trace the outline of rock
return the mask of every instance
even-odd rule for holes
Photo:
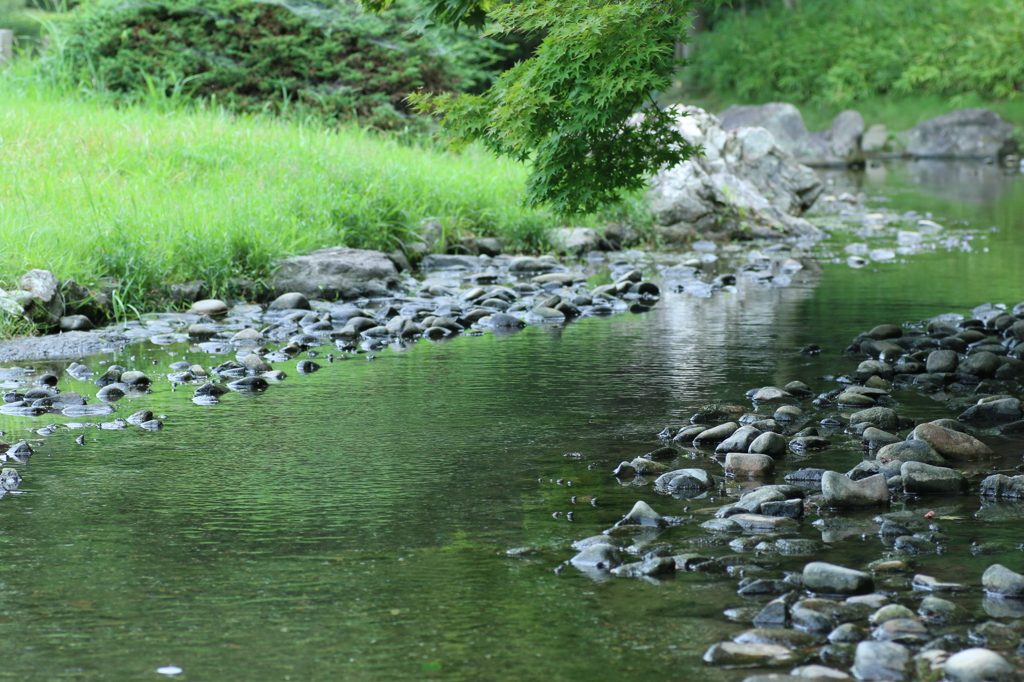
[[[851,414],[849,422],[851,426],[861,423],[868,422],[881,429],[886,430],[895,430],[899,428],[899,418],[896,412],[890,408],[882,407],[875,407],[862,410]]]
[[[899,135],[907,154],[918,157],[937,158],[996,158],[1015,151],[1016,147],[1013,136],[1014,127],[1000,118],[996,113],[984,108],[973,108],[954,111],[926,121]]]
[[[719,113],[722,131],[735,131],[742,128],[761,127],[769,131],[779,146],[794,155],[809,133],[798,108],[788,103],[769,103],[762,105],[734,105]]]
[[[765,644],[741,644],[734,642],[721,642],[713,645],[704,653],[703,660],[707,663],[717,665],[777,665],[789,663],[796,659],[796,655],[789,648],[777,645]]]
[[[815,664],[796,667],[791,671],[791,675],[805,679],[809,678],[818,682],[825,682],[828,680],[853,680],[851,676],[837,669]]]
[[[1000,564],[991,564],[982,575],[982,585],[987,595],[1019,599],[1024,597],[1024,576],[1011,570]]]
[[[778,533],[795,531],[799,529],[799,522],[792,518],[777,516],[768,516],[759,514],[739,513],[728,517],[729,521],[738,524],[743,531],[749,533]]]
[[[16,469],[7,467],[0,470],[0,487],[2,487],[3,491],[7,491],[16,489],[23,479]]]
[[[761,514],[768,516],[774,516],[798,519],[803,517],[804,511],[803,499],[791,499],[787,500],[766,502],[761,505]]]
[[[867,573],[824,562],[810,562],[803,568],[802,578],[804,587],[813,592],[829,594],[845,594],[849,595],[870,593],[875,589],[872,577]]]
[[[742,644],[766,644],[782,646],[792,649],[800,649],[814,646],[818,640],[812,634],[777,628],[758,628],[747,630],[733,637],[734,642]]]
[[[59,318],[59,324],[61,331],[89,331],[94,329],[95,325],[86,315],[75,315],[63,316]]]
[[[941,494],[954,495],[966,493],[969,487],[969,482],[965,476],[958,471],[946,467],[936,466],[918,461],[905,461],[900,468],[904,491],[909,494],[925,495],[930,494]]]
[[[1017,680],[1018,676],[1013,666],[1000,654],[985,648],[969,648],[954,654],[947,659],[942,669],[949,682],[999,682]]]
[[[839,113],[835,118],[829,132],[830,149],[832,156],[847,162],[855,161],[861,158],[861,140],[865,131],[865,123],[860,113],[854,110],[846,110]],[[811,160],[805,160],[805,164]]]
[[[903,644],[916,645],[922,644],[929,639],[928,629],[911,614],[911,618],[897,618],[886,620],[875,628],[872,632],[872,637],[878,641],[898,642]]]
[[[881,474],[877,474],[855,481],[839,473],[827,470],[822,476],[821,485],[824,505],[830,507],[862,507],[884,505],[889,505],[890,495],[885,476]]]
[[[710,489],[714,484],[714,480],[705,470],[692,468],[675,470],[662,474],[655,482],[655,487],[665,489],[670,492],[697,493]]]
[[[572,228],[554,228],[549,232],[551,244],[561,252],[577,255],[581,255],[590,251],[609,250],[609,245],[595,229],[583,227],[576,227]]]
[[[737,452],[741,453],[746,452],[754,440],[761,435],[761,431],[749,425],[740,427],[736,430],[716,447],[716,452],[720,453]]]
[[[725,440],[735,432],[740,426],[734,422],[727,422],[703,431],[692,441],[696,444],[713,443],[718,443]]]
[[[871,615],[868,620],[872,626],[876,626],[887,621],[895,618],[906,619],[911,619],[915,617],[915,613],[903,605],[897,604],[889,604],[879,608],[876,612]]]
[[[311,310],[310,302],[305,294],[297,292],[287,292],[278,296],[267,306],[267,310]]]
[[[248,328],[237,331],[231,338],[231,342],[237,345],[242,346],[258,345],[264,341],[264,336],[258,329],[252,328]]]
[[[785,454],[787,446],[787,442],[785,438],[779,434],[769,431],[762,433],[753,440],[747,449],[748,453],[759,454],[763,454],[773,458],[780,457]]]
[[[877,452],[876,459],[883,463],[894,461],[911,462],[921,462],[938,466],[946,464],[946,460],[933,449],[927,442],[919,440],[908,440],[884,446]]]
[[[767,386],[757,390],[752,397],[753,402],[795,402],[794,396],[785,390],[771,386]]]
[[[987,477],[981,482],[979,490],[981,497],[1001,499],[1024,499],[1024,475],[1020,475],[1011,477],[1000,474],[996,474]]]
[[[641,501],[637,501],[632,508],[616,525],[639,525],[657,527],[661,527],[666,525],[665,519],[645,502]]]
[[[642,457],[638,457],[628,463],[637,475],[661,475],[667,473],[672,469],[668,466]]]
[[[912,585],[915,590],[942,592],[957,592],[965,590],[964,586],[958,583],[941,582],[932,576],[921,574],[916,574],[912,580]]]
[[[951,625],[971,620],[971,615],[953,602],[935,596],[927,596],[921,602],[918,611],[921,617],[943,625]]]
[[[872,154],[884,151],[888,143],[888,131],[886,126],[882,124],[874,124],[868,127],[861,140],[861,149],[866,154]]]
[[[1015,398],[1004,398],[979,403],[967,409],[957,417],[959,421],[993,423],[1003,423],[1016,421],[1022,419],[1021,402]]]
[[[228,383],[227,387],[232,390],[239,391],[257,392],[266,390],[269,385],[268,381],[262,377],[252,376],[248,376]]]
[[[638,577],[664,575],[676,572],[676,564],[674,559],[670,557],[659,557],[655,556],[641,561],[622,565],[612,569],[612,573],[619,577],[637,578]]]
[[[604,570],[608,571],[621,565],[622,561],[620,550],[609,542],[608,544],[595,544],[584,548],[569,560],[572,565],[579,569]]]
[[[96,398],[104,402],[114,402],[123,398],[126,393],[125,389],[127,388],[126,385],[113,383],[100,388],[96,395]]]
[[[26,311],[39,320],[52,324],[56,324],[64,313],[64,301],[57,278],[51,271],[37,269],[32,269],[23,275],[20,281],[20,288],[31,295],[30,304],[25,306]]]
[[[980,351],[978,352],[973,352],[961,363],[959,368],[961,372],[983,378],[992,378],[1002,363],[997,355],[988,351]]]
[[[909,672],[910,652],[906,647],[894,642],[879,642],[863,641],[857,645],[852,672],[858,679],[871,680],[904,680]]]
[[[951,350],[940,349],[931,351],[928,356],[926,362],[926,372],[930,374],[945,373],[951,373],[956,372],[959,364],[959,356],[955,351]]]
[[[737,478],[762,478],[771,476],[774,472],[775,464],[773,459],[767,455],[751,453],[727,453],[725,461],[725,475]]]
[[[647,200],[666,240],[690,239],[694,236],[781,238],[787,236],[818,237],[822,232],[799,216],[812,205],[823,190],[822,182],[811,169],[798,163],[777,144],[772,134],[763,128],[745,128],[729,132],[724,131],[715,117],[696,107],[678,106],[672,108],[677,117],[677,129],[689,143],[702,145],[705,153],[659,172],[651,181]]]
[[[987,459],[994,457],[994,453],[991,448],[972,436],[933,423],[919,424],[910,435],[910,438],[927,442],[939,454],[950,461],[975,461]]]
[[[149,377],[142,372],[138,371],[129,371],[121,373],[120,382],[134,388],[142,388],[150,385],[151,381]]]
[[[229,309],[225,302],[217,299],[207,299],[203,300],[197,301],[192,305],[190,311],[194,314],[212,317],[218,317],[226,315]]]
[[[383,252],[342,247],[334,247],[315,251],[303,256],[298,256],[282,260],[270,282],[270,287],[275,293],[298,292],[308,297],[332,300],[365,297],[380,297],[392,295],[401,288],[398,272],[393,262]]]

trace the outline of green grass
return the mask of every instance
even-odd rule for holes
[[[551,213],[523,208],[521,203],[526,171],[520,164],[499,160],[477,148],[457,153],[400,143],[354,126],[332,129],[279,121],[259,116],[240,117],[217,110],[186,110],[176,102],[117,108],[40,89],[14,75],[0,82],[0,154],[4,167],[0,193],[0,286],[10,287],[29,268],[42,268],[89,285],[109,278],[119,283],[121,300],[137,307],[151,306],[168,283],[204,278],[215,295],[231,295],[232,278],[266,279],[280,257],[335,245],[393,250],[426,220],[441,220],[449,234],[502,237],[512,250],[537,250],[546,247],[546,231],[559,223]]]

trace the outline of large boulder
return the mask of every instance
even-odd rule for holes
[[[996,113],[984,108],[971,108],[954,111],[926,121],[899,135],[899,139],[905,146],[906,153],[912,156],[928,158],[989,158],[1002,156],[1017,150],[1013,136],[1014,126],[1004,121]]]
[[[846,110],[836,116],[831,127],[827,131],[809,132],[798,109],[791,104],[775,102],[762,105],[733,105],[719,114],[724,131],[733,131],[748,127],[763,127],[772,133],[780,147],[796,157],[799,162],[811,166],[829,167],[850,165],[862,161],[861,140],[865,132],[865,123],[860,113],[854,110]]]
[[[729,133],[723,130],[717,118],[701,109],[690,106],[675,106],[677,129],[688,143],[703,147],[703,154],[661,171],[651,181],[647,199],[666,241],[685,241],[695,237],[750,238],[818,237],[823,234],[801,216],[822,193],[824,186],[813,170],[799,163],[776,142],[772,134],[765,128],[742,128]]]
[[[276,295],[291,292],[299,292],[310,298],[333,300],[363,297],[380,297],[394,295],[400,288],[398,272],[393,262],[383,252],[342,247],[333,247],[282,260],[271,281],[271,287]]]

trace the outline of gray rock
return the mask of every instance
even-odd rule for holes
[[[739,513],[728,517],[729,521],[739,525],[744,532],[751,533],[777,533],[797,531],[800,523],[791,517],[769,516],[759,514]]]
[[[1024,597],[1024,576],[1011,570],[1000,564],[993,564],[986,569],[982,576],[982,585],[987,595],[1019,599]]]
[[[934,450],[945,458],[952,461],[977,461],[991,458],[995,455],[991,448],[972,436],[933,423],[919,424],[911,433],[910,438],[927,442]]]
[[[888,143],[888,130],[886,126],[882,124],[874,124],[868,127],[861,140],[861,148],[864,153],[871,154],[884,151]]]
[[[751,513],[759,513],[762,505],[766,502],[779,501],[785,500],[785,495],[781,492],[767,486],[753,490],[743,496],[734,506],[734,508]]]
[[[59,324],[61,331],[89,331],[94,329],[95,325],[86,315],[75,315],[63,316],[59,318]]]
[[[930,352],[926,361],[926,372],[931,374],[956,372],[959,364],[959,358],[957,353],[952,350],[941,349]]]
[[[225,302],[217,299],[206,299],[204,300],[196,301],[192,306],[190,310],[194,314],[212,317],[219,317],[227,314],[229,308]]]
[[[819,640],[811,634],[780,628],[758,628],[744,631],[733,637],[734,642],[742,644],[766,644],[782,646],[792,649],[800,649],[814,646]]]
[[[615,525],[638,525],[660,527],[665,525],[665,521],[663,517],[654,510],[645,501],[637,501],[631,510]]]
[[[921,602],[918,611],[921,617],[940,624],[949,625],[966,622],[972,619],[971,614],[951,601],[932,596],[927,596]]]
[[[746,452],[755,439],[761,435],[761,431],[751,426],[742,426],[734,431],[731,435],[720,443],[716,448],[716,452],[722,453],[735,452]]]
[[[664,575],[676,572],[676,564],[674,559],[670,557],[651,557],[642,561],[622,565],[612,569],[612,573],[619,577],[637,578],[638,577]]]
[[[567,227],[565,228],[554,228],[549,233],[551,242],[559,251],[576,255],[598,250],[608,250],[608,244],[595,229],[583,227]]]
[[[797,659],[795,652],[786,647],[768,644],[741,644],[734,642],[721,642],[713,645],[704,653],[703,660],[707,663],[717,665],[749,665],[753,664],[766,665],[779,665],[789,663]]]
[[[772,134],[763,128],[744,128],[729,132],[723,131],[715,117],[696,107],[676,106],[677,129],[688,142],[701,145],[706,153],[659,172],[651,181],[647,199],[666,240],[692,239],[696,235],[725,237],[739,235],[776,239],[787,236],[818,237],[821,231],[799,216],[821,195],[824,186],[811,169],[798,163],[777,144]]]
[[[910,651],[904,646],[894,642],[861,641],[857,646],[852,671],[858,679],[895,681],[906,679],[909,673]]]
[[[1000,474],[997,474],[986,477],[981,483],[979,492],[982,497],[1001,499],[1024,499],[1024,475],[1020,475],[1011,477]]]
[[[854,161],[861,157],[861,140],[865,131],[865,123],[860,113],[854,110],[846,110],[839,113],[835,118],[829,132],[832,156],[845,161]]]
[[[910,619],[915,617],[915,613],[903,605],[897,604],[888,604],[881,607],[870,616],[868,620],[871,625],[875,626],[893,618]]]
[[[709,428],[701,432],[693,441],[695,444],[712,443],[718,443],[724,441],[736,431],[740,426],[734,422],[727,422],[717,426]]]
[[[899,418],[896,412],[890,408],[882,407],[874,407],[863,410],[851,414],[849,422],[851,426],[861,423],[868,422],[883,430],[894,430],[899,428]]]
[[[569,560],[572,565],[581,569],[611,570],[622,564],[622,558],[619,548],[610,544],[594,544],[584,548]]]
[[[791,154],[795,154],[808,135],[808,130],[797,107],[788,103],[770,103],[762,105],[734,105],[721,112],[718,116],[721,122],[721,128],[725,131],[735,131],[742,128],[761,127],[769,131],[779,146]]]
[[[737,478],[763,478],[771,476],[774,472],[775,464],[773,459],[767,455],[751,453],[727,453],[725,460],[725,471],[726,475]]]
[[[267,307],[268,310],[311,310],[309,299],[303,293],[295,292],[287,292],[281,294],[270,303]]]
[[[872,632],[872,637],[878,641],[897,642],[910,645],[921,645],[930,638],[927,628],[915,618],[895,618],[886,620],[875,628]]]
[[[1002,423],[1020,420],[1022,416],[1020,399],[1012,398],[1004,398],[980,403],[969,408],[958,416],[958,420],[969,422]]]
[[[343,247],[333,247],[282,260],[270,282],[271,289],[278,294],[297,292],[309,297],[330,300],[364,297],[379,297],[392,295],[401,288],[396,267],[386,254],[378,251],[354,249]]]
[[[964,373],[984,378],[992,378],[1002,363],[997,355],[988,351],[981,351],[970,354],[960,365],[960,371]]]
[[[936,466],[918,461],[907,461],[902,464],[900,471],[904,491],[909,494],[925,495],[930,494],[939,494],[954,495],[966,493],[969,487],[969,482],[963,474],[951,468]]]
[[[231,338],[231,343],[241,346],[246,346],[257,345],[263,342],[264,338],[263,334],[258,329],[252,328],[247,328],[237,331]]]
[[[767,516],[777,516],[798,519],[803,517],[804,511],[804,505],[802,499],[791,499],[787,500],[766,502],[761,505],[761,513]]]
[[[64,312],[64,302],[59,283],[54,274],[50,271],[38,269],[32,269],[23,275],[20,281],[20,288],[31,295],[31,305],[26,306],[26,312],[34,313],[38,310],[39,315],[32,314],[36,318],[51,324],[57,323]]]
[[[813,592],[828,594],[845,594],[849,595],[870,593],[875,589],[872,577],[867,573],[824,562],[810,562],[803,568],[802,578],[804,587]]]
[[[1016,148],[1013,136],[1014,127],[1000,118],[996,113],[984,108],[974,108],[954,111],[926,121],[899,135],[907,153],[913,156],[933,158],[991,158],[1014,152]]]
[[[126,386],[123,384],[112,383],[101,388],[96,394],[96,398],[104,402],[114,402],[124,397],[126,393]]]
[[[954,654],[947,659],[942,671],[950,682],[1004,682],[1018,679],[1017,673],[1012,665],[1000,654],[985,648],[969,648]]]
[[[884,446],[877,452],[876,459],[883,463],[894,461],[911,462],[923,462],[927,464],[938,465],[946,465],[946,460],[933,449],[927,442],[920,440],[908,440]]]
[[[877,474],[855,481],[837,472],[827,471],[822,476],[821,482],[823,502],[825,506],[834,507],[864,507],[884,505],[888,505],[890,498],[890,494],[884,474]]]
[[[672,492],[689,492],[698,493],[710,489],[714,484],[714,479],[704,470],[692,468],[674,470],[660,475],[655,482],[655,486]]]
[[[756,402],[795,402],[794,396],[785,390],[772,386],[767,386],[757,390],[752,397],[752,400]]]
[[[134,388],[142,388],[151,385],[151,380],[145,373],[138,371],[128,371],[121,374],[120,378],[120,382]]]
[[[769,431],[762,433],[753,440],[747,449],[748,453],[763,454],[775,458],[780,457],[785,454],[787,446],[787,441],[782,435]]]

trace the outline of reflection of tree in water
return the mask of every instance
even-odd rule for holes
[[[914,160],[871,160],[864,170],[830,169],[817,169],[818,174],[828,185],[828,192],[832,194],[863,191],[869,194],[891,190],[910,189],[931,198],[936,198],[949,202],[979,204],[991,203],[1000,199],[1019,179],[1019,174],[1005,169],[997,165],[971,160],[918,159]]]

